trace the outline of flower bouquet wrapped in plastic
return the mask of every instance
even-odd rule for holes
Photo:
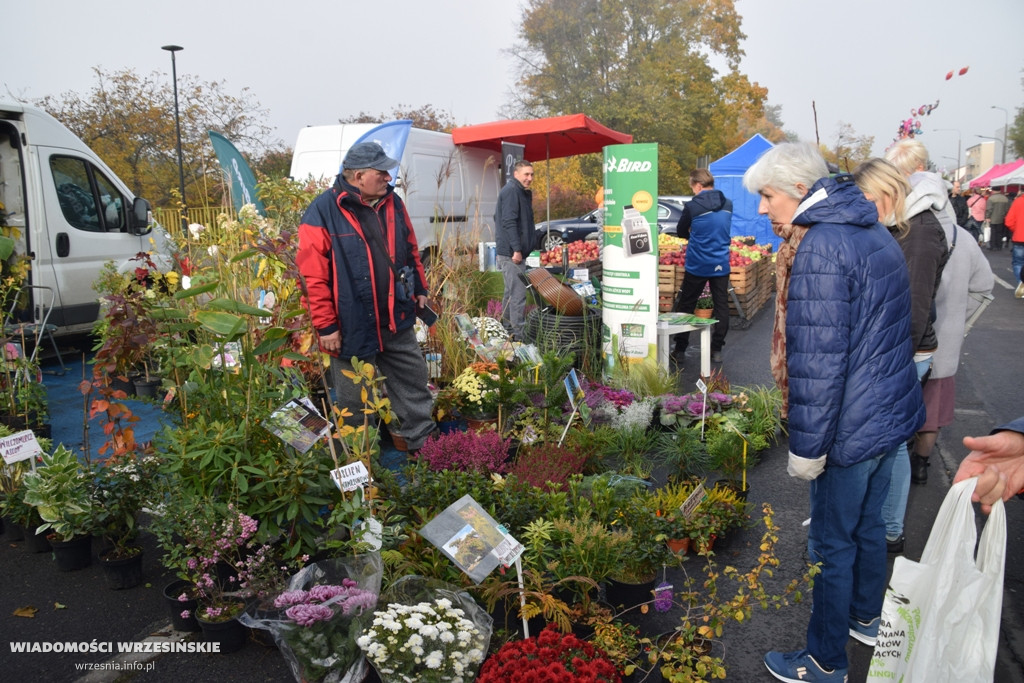
[[[442,582],[417,576],[405,576],[394,583],[382,597],[381,608],[375,612],[372,624],[356,641],[385,683],[468,683],[474,680],[478,669],[486,654],[493,626],[491,617],[466,593]]]
[[[308,683],[361,683],[368,670],[365,657],[355,642],[357,637],[366,627],[377,602],[382,576],[382,563],[378,553],[323,561],[305,567],[292,577],[286,590],[274,597],[274,610],[249,611],[239,619],[245,626],[270,630],[279,648],[287,660],[297,681]]]

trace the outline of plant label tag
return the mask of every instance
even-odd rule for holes
[[[369,482],[369,473],[364,463],[358,461],[336,469],[331,472],[331,478],[341,491],[346,492],[356,490]]]
[[[508,567],[513,564],[522,554],[524,550],[524,546],[516,540],[513,536],[506,534],[501,542],[494,548],[494,552],[504,566]]]
[[[31,458],[43,452],[32,430],[23,430],[12,435],[0,438],[0,451],[3,455],[4,462],[8,465]]]
[[[690,519],[705,496],[705,490],[702,482],[700,483],[680,506],[681,513],[685,519]]]
[[[697,389],[702,393],[706,393],[707,389],[707,386],[703,380],[698,378],[696,385]]]

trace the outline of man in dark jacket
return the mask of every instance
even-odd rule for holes
[[[721,352],[729,327],[729,309],[728,294],[730,269],[729,254],[732,207],[732,202],[714,187],[714,179],[707,169],[700,168],[690,172],[690,185],[695,197],[685,204],[677,228],[677,236],[687,239],[684,279],[677,297],[675,310],[692,314],[696,304],[707,283],[713,300],[713,316],[717,321],[713,327],[711,347],[713,362],[719,363],[723,360]],[[675,356],[681,365],[688,344],[689,332],[676,335]]]
[[[416,309],[427,305],[426,280],[413,227],[403,202],[393,191],[388,170],[399,165],[376,142],[354,144],[345,155],[342,168],[333,186],[315,199],[303,215],[296,258],[314,328],[318,333],[321,349],[332,355],[331,370],[338,405],[352,412],[351,424],[363,424],[361,389],[341,373],[352,368],[351,357],[375,364],[385,379],[385,385],[398,426],[391,429],[405,439],[409,450],[418,450],[434,427],[426,364],[413,330]]]
[[[525,259],[534,249],[535,227],[530,187],[533,180],[533,167],[531,161],[521,160],[514,165],[513,175],[499,193],[495,216],[496,263],[504,278],[504,289],[502,305],[502,317],[516,338],[522,341],[525,322],[526,288],[519,275],[525,274]]]
[[[848,665],[846,650],[849,637],[872,646],[876,641],[887,576],[885,528],[881,513],[898,447],[923,424],[925,415],[910,340],[910,302],[908,269],[898,244],[878,219],[878,212],[848,176],[826,177],[827,167],[815,145],[807,143],[782,143],[767,151],[744,175],[744,187],[761,195],[760,213],[767,214],[776,233],[788,237],[777,255],[783,266],[776,316],[773,356],[781,348],[789,390],[789,474],[810,482],[810,518],[808,549],[812,563],[821,562],[821,574],[815,579],[806,648],[793,652],[768,652],[764,663],[776,678],[787,681],[847,681]]]
[[[954,212],[956,224],[967,229],[970,215],[966,197],[961,193],[961,184],[959,180],[952,181],[952,188],[949,193],[949,200]],[[977,239],[977,235],[973,236]]]

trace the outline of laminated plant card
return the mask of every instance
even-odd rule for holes
[[[468,493],[448,507],[423,527],[418,533],[437,547],[476,583],[482,582],[491,571],[517,554],[517,548],[522,548],[513,537],[505,533],[502,528]]]
[[[308,398],[294,399],[289,401],[264,420],[263,425],[272,433],[279,437],[283,441],[303,453],[307,451],[319,440],[329,432],[330,424],[315,408]]]

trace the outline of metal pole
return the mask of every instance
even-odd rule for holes
[[[1007,144],[1008,122],[1008,112],[1005,108],[993,105],[990,108],[1002,110],[1004,114],[1004,132],[1002,144],[1003,144],[1002,153],[1002,164],[1006,164],[1006,148]]]
[[[187,205],[185,195],[185,186],[183,166],[182,146],[179,107],[176,71],[176,64],[175,53],[183,49],[183,47],[175,45],[166,45],[161,48],[170,52],[172,59],[172,73],[174,100],[174,105],[175,121],[177,141],[177,156],[179,175],[179,189],[181,196],[181,227],[184,235],[187,235],[188,220],[187,219]]]

